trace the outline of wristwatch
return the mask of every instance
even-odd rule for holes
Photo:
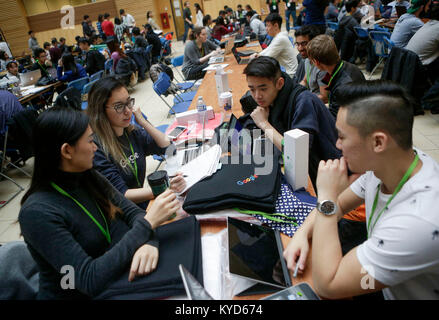
[[[321,202],[318,202],[317,205],[317,210],[327,216],[331,216],[335,214],[337,211],[337,206],[335,202],[330,200],[325,200]]]

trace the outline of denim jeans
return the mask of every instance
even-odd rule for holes
[[[296,25],[296,21],[297,19],[296,14],[296,10],[294,9],[290,9],[292,10],[287,10],[285,11],[286,25],[286,29],[289,33],[290,29],[290,15],[292,16],[293,20],[293,24],[294,28]]]
[[[184,24],[185,31],[183,37],[183,43],[185,43],[188,35],[189,29],[193,29],[193,24],[190,24],[185,21]]]

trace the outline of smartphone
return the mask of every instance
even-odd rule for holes
[[[176,139],[188,128],[185,126],[176,126],[168,135],[169,138],[172,139]]]

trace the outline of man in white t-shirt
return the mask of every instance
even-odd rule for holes
[[[344,154],[340,160],[320,162],[317,181],[318,205],[294,236],[284,253],[289,268],[294,269],[297,261],[300,271],[304,270],[309,248],[308,240],[312,238],[312,271],[314,287],[320,296],[335,299],[360,295],[382,290],[386,299],[439,299],[439,216],[436,202],[439,197],[439,164],[422,151],[412,147],[413,108],[412,103],[405,90],[393,83],[379,80],[366,83],[351,84],[341,87],[338,93],[342,98],[336,124],[339,135],[337,146]],[[363,243],[342,256],[337,227],[337,221],[343,214],[365,202],[368,239]],[[348,169],[355,174],[348,177]]]
[[[265,20],[267,34],[274,38],[271,41],[269,46],[259,53],[257,55],[256,53],[251,56],[252,59],[261,56],[268,56],[274,58],[278,61],[281,66],[285,68],[287,74],[292,78],[294,77],[298,65],[297,58],[298,51],[295,49],[288,36],[288,32],[281,32],[282,18],[278,13],[270,13]]]
[[[127,13],[126,13],[124,9],[120,9],[120,13],[122,20],[122,22],[125,26],[129,28],[129,32],[131,33],[133,27],[135,27],[135,20],[133,16]]]

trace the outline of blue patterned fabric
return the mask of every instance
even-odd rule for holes
[[[304,190],[293,191],[290,185],[283,179],[280,192],[276,204],[276,213],[280,213],[290,217],[294,217],[298,226],[290,223],[283,223],[270,220],[260,215],[253,215],[264,224],[271,228],[279,231],[290,237],[292,237],[296,231],[302,224],[311,211],[316,207],[316,198],[311,196]]]

